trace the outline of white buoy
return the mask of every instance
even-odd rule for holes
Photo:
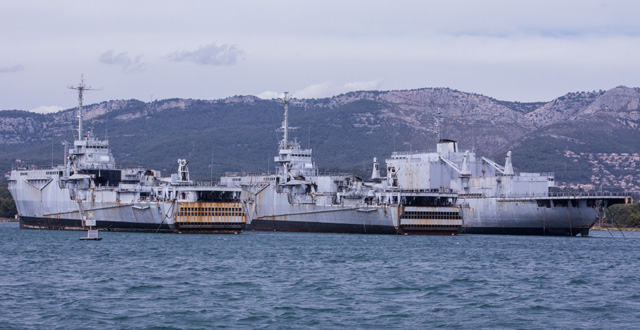
[[[92,229],[93,226],[96,226],[96,220],[92,219],[93,220],[89,220],[83,219],[84,224],[89,227],[86,237],[81,237],[78,239],[83,240],[103,240],[101,239],[103,238],[98,236],[98,230],[96,229]]]

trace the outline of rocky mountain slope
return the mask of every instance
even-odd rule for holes
[[[317,165],[328,170],[355,170],[365,175],[374,156],[383,159],[393,151],[434,149],[437,135],[436,121],[441,123],[442,137],[458,140],[462,148],[475,150],[479,155],[492,157],[501,163],[507,150],[512,150],[514,165],[520,171],[555,171],[558,182],[630,189],[640,189],[639,153],[640,149],[640,88],[617,87],[607,91],[570,93],[549,102],[527,103],[501,101],[486,96],[442,88],[429,88],[399,91],[373,91],[353,92],[323,99],[299,99],[292,102],[290,114],[291,124],[300,128],[294,134],[303,145],[313,147]],[[117,161],[122,165],[143,165],[171,172],[177,158],[189,158],[192,171],[199,179],[208,179],[227,171],[267,171],[273,169],[272,158],[277,152],[278,136],[275,131],[282,121],[282,104],[277,100],[263,100],[250,96],[237,96],[219,100],[172,99],[146,103],[135,100],[116,100],[85,106],[87,123],[98,137],[108,137]],[[44,115],[20,111],[0,111],[0,167],[7,172],[16,160],[43,165],[62,162],[62,140],[72,141],[75,133],[75,109],[70,109],[57,113]]]

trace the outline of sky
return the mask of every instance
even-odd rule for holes
[[[570,92],[609,89],[617,86],[640,87],[640,0],[553,0],[489,1],[473,0],[407,1],[403,0],[241,1],[86,0],[82,1],[56,0],[0,0],[0,109],[49,112],[76,107],[77,95],[68,86],[79,85],[82,73],[87,85],[100,90],[86,93],[85,104],[121,99],[156,100],[172,98],[218,99],[236,95],[254,95],[264,98],[278,97],[287,90],[296,98],[321,98],[357,90],[392,90],[445,87],[511,101],[549,101]]]

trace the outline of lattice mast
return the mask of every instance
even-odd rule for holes
[[[84,82],[84,73],[81,76],[81,81],[79,85],[75,86],[70,86],[67,88],[79,91],[78,92],[78,100],[79,102],[77,114],[78,122],[78,140],[82,140],[83,132],[83,104],[83,95],[84,91],[101,90],[99,89],[93,89],[89,86],[86,86]]]
[[[280,142],[279,149],[283,150],[288,148],[289,140],[288,136],[289,131],[296,130],[298,127],[290,127],[288,121],[289,104],[290,104],[289,92],[285,92],[283,101],[284,105],[284,119],[281,127],[277,129],[277,132],[283,132],[283,138]]]

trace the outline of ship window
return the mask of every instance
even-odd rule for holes
[[[537,203],[538,207],[545,207],[550,208],[551,206],[551,201],[549,200],[537,200]]]
[[[559,207],[568,207],[568,200],[554,200],[554,206]]]

